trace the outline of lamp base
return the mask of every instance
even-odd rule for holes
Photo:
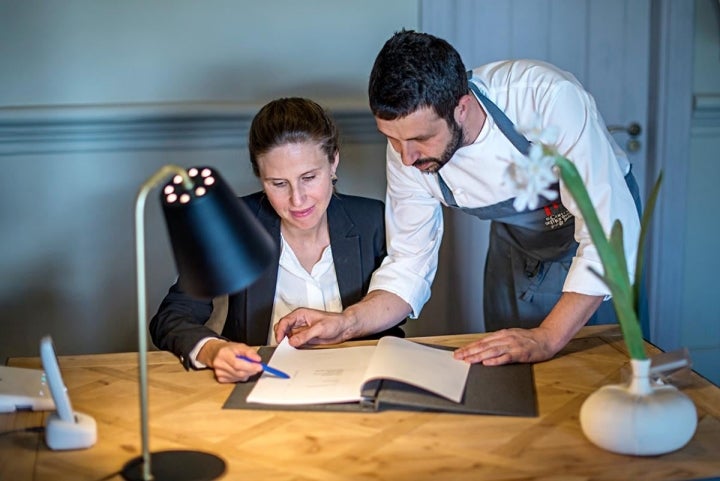
[[[226,466],[224,460],[213,454],[198,451],[180,450],[174,450],[150,453],[150,458],[153,481],[189,481],[212,480],[217,478],[225,472]],[[138,481],[143,481],[143,457],[139,456],[127,462],[120,473],[125,480]]]

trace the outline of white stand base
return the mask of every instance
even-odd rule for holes
[[[591,394],[582,405],[580,412],[580,423],[585,436],[597,446],[616,453],[640,456],[654,456],[674,451],[686,445],[695,433],[697,422],[697,413],[693,400],[672,385],[652,385],[649,378],[650,359],[641,360],[631,359],[633,377],[629,385],[606,385]]]
[[[45,437],[46,443],[50,449],[57,450],[66,450],[87,448],[95,444],[97,437],[97,427],[94,418],[88,415],[74,411],[75,422],[64,421],[58,416],[57,412],[52,412],[47,419],[45,429]]]

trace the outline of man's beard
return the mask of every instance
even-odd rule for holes
[[[438,171],[450,160],[457,150],[463,146],[463,130],[453,118],[452,124],[450,126],[452,136],[440,157],[434,157],[422,158],[415,161],[413,165],[424,173],[429,174],[435,173]]]

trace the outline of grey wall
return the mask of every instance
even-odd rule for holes
[[[52,333],[61,354],[136,350],[135,278],[132,221],[134,197],[139,184],[161,165],[170,162],[186,165],[209,164],[218,167],[240,194],[258,189],[247,165],[244,140],[249,120],[261,104],[275,96],[304,95],[319,100],[336,112],[343,136],[342,164],[339,170],[341,191],[383,198],[384,188],[384,141],[377,134],[366,107],[365,82],[376,52],[392,32],[402,27],[418,28],[418,0],[296,1],[290,0],[193,2],[186,0],[103,2],[70,0],[54,2],[0,0],[0,240],[0,363],[8,356],[36,355],[38,339]],[[716,0],[695,0],[696,12],[694,111],[688,179],[687,222],[677,228],[685,231],[685,284],[677,287],[682,298],[683,322],[678,344],[689,346],[707,376],[719,383],[720,313],[710,290],[720,266],[714,253],[720,232],[720,217],[712,212],[718,201],[718,153],[720,149],[720,17]],[[175,275],[163,225],[152,195],[147,209],[149,310],[153,311]],[[452,319],[457,306],[445,301],[456,277],[441,266],[430,301],[419,320],[409,323],[408,332],[414,336],[462,329],[462,319]],[[450,243],[445,243],[440,256],[447,256]]]
[[[322,99],[364,101],[366,87],[365,80],[381,42],[400,26],[416,26],[418,13],[415,0],[383,2],[377,0],[337,2],[326,0],[291,1],[213,0],[201,2],[167,0],[108,2],[77,0],[55,2],[3,0],[0,4],[0,57],[4,61],[0,83],[0,105],[109,104],[135,102],[216,101],[243,101],[258,102],[278,95],[303,94]]]
[[[716,383],[720,385],[720,304],[713,301],[716,294],[717,274],[720,270],[720,258],[717,253],[720,236],[720,214],[715,210],[720,203],[720,191],[717,186],[720,179],[720,4],[715,0],[695,0],[694,92],[694,105],[691,132],[687,185],[686,225],[678,227],[685,230],[684,273],[685,281],[679,292],[683,300],[682,323],[680,333],[680,345],[689,347],[694,361],[700,371]]]
[[[133,224],[133,201],[139,185],[162,164],[215,165],[240,194],[259,189],[248,165],[245,141],[249,120],[264,102],[278,96],[300,95],[315,98],[337,114],[343,145],[338,187],[345,192],[384,198],[384,144],[366,107],[366,79],[377,51],[393,32],[403,27],[417,28],[418,9],[416,0],[338,2],[331,0],[210,1],[157,0],[113,2],[77,1],[51,2],[0,1],[0,216],[0,363],[8,356],[36,355],[40,336],[51,333],[61,354],[136,350],[136,305]],[[152,314],[176,275],[155,196],[152,192],[147,207],[148,309]]]

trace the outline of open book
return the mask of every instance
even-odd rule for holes
[[[537,407],[532,364],[519,364],[491,367],[459,361],[452,357],[453,348],[427,345],[400,338],[384,337],[374,346],[359,346],[327,348],[295,349],[285,342],[275,347],[261,347],[258,351],[264,362],[290,375],[290,379],[283,379],[264,373],[236,386],[224,404],[223,409],[305,410],[320,411],[377,411],[385,409],[394,409],[525,416],[537,416]]]
[[[454,359],[451,351],[437,349],[400,338],[387,336],[380,339],[376,346],[359,346],[336,349],[297,349],[289,345],[286,337],[276,349],[269,363],[275,368],[290,374],[290,379],[282,379],[267,373],[262,375],[247,398],[247,402],[270,404],[303,404],[357,402],[363,400],[363,392],[368,390],[374,381],[385,379],[403,382],[459,403],[463,395],[470,364]]]

